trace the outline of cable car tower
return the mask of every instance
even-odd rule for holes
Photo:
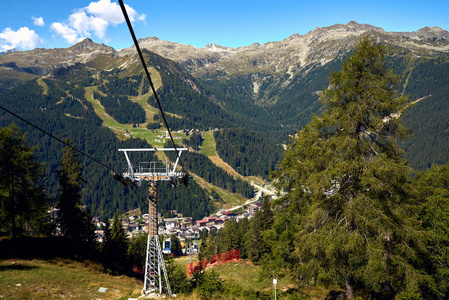
[[[181,183],[187,186],[187,174],[182,171],[176,171],[182,151],[189,150],[186,148],[162,148],[158,149],[154,148],[148,148],[146,149],[119,149],[119,151],[124,153],[128,166],[128,170],[123,175],[124,180],[134,185],[141,186],[141,181],[147,181],[149,184],[148,189],[149,211],[148,236],[145,268],[144,287],[141,294],[148,294],[153,293],[158,294],[162,294],[162,278],[161,269],[162,269],[167,287],[167,294],[172,295],[158,234],[157,201],[157,181],[170,181],[173,187],[177,187]],[[136,168],[129,158],[128,153],[133,152],[153,152],[156,151],[177,151],[177,159],[172,167],[167,160],[165,163],[160,161],[140,162]]]

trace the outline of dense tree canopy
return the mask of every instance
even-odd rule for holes
[[[237,129],[228,129],[214,132],[214,137],[216,141],[216,149],[219,156],[225,161],[233,167],[236,171],[245,176],[261,176],[266,179],[268,179],[270,171],[274,170],[282,157],[284,152],[282,146],[273,139],[268,138],[266,135],[257,133],[257,132],[241,128]]]
[[[414,179],[414,184],[418,190],[418,199],[423,203],[420,212],[420,218],[424,228],[431,235],[428,244],[429,248],[427,268],[427,273],[434,277],[439,292],[445,297],[449,297],[449,165],[434,166],[425,172],[419,172]]]

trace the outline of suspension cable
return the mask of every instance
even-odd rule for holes
[[[54,139],[67,146],[71,148],[82,155],[87,157],[93,161],[101,165],[106,168],[115,173],[117,173],[115,170],[101,162],[94,158],[88,154],[78,149],[66,142],[55,136],[43,129],[16,114],[11,111],[0,105],[0,108],[17,118],[24,122]]]
[[[143,67],[153,93],[155,99],[157,103],[163,119],[166,128],[168,132],[172,143],[175,149],[176,154],[181,166],[183,171],[185,172],[184,164],[183,163],[178,152],[175,142],[163,110],[158,96],[146,64],[140,47],[136,37],[131,23],[126,10],[123,0],[118,0],[121,8],[129,30]]]
[[[120,174],[112,168],[96,159],[90,155],[80,150],[68,143],[57,137],[53,135],[47,131],[30,122],[22,117],[18,115],[4,107],[0,105],[0,109],[1,109],[15,117],[19,119],[25,123],[42,132],[52,138],[63,144],[84,156],[90,159],[100,165],[111,171],[113,175],[114,179],[115,179],[127,187],[130,184],[124,180]],[[141,201],[144,201],[136,191],[132,188],[131,189]]]

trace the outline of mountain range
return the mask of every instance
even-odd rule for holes
[[[337,24],[329,27],[317,28],[304,35],[294,34],[283,40],[237,48],[225,47],[211,43],[202,48],[161,40],[156,37],[142,38],[139,42],[162,102],[162,107],[168,113],[171,129],[198,129],[206,132],[212,129],[221,129],[212,133],[218,156],[242,175],[268,178],[269,170],[274,168],[289,137],[310,121],[312,114],[319,114],[324,109],[319,100],[319,93],[328,86],[328,78],[331,72],[340,70],[342,61],[352,53],[356,44],[361,36],[368,35],[389,47],[388,66],[403,77],[398,92],[409,96],[414,105],[402,116],[405,123],[412,131],[414,136],[402,142],[405,156],[416,170],[425,169],[435,163],[447,164],[449,153],[449,32],[437,27],[426,27],[414,32],[386,32],[381,28],[352,21],[347,24]],[[119,143],[128,136],[144,138],[145,142],[158,146],[154,133],[161,124],[154,101],[134,47],[117,49],[86,39],[68,48],[44,49],[11,52],[0,55],[0,103],[28,116],[38,113],[46,114],[52,107],[61,124],[54,123],[59,134],[64,134],[78,118],[92,118],[92,127],[101,131],[108,127]],[[26,101],[17,101],[18,94],[25,95],[31,86],[43,90],[35,93],[47,95],[37,107],[40,111],[30,111]],[[5,126],[10,119],[0,113],[1,126]],[[98,211],[108,205],[92,205]],[[58,100],[48,102],[51,94]],[[33,101],[31,96],[22,96],[29,101]]]
[[[360,24],[353,21],[347,24],[337,24],[329,27],[317,28],[304,35],[294,34],[281,41],[266,43],[262,45],[257,43],[244,47],[234,48],[217,45],[213,43],[207,45],[203,48],[161,40],[156,37],[151,37],[139,39],[139,45],[143,48],[179,63],[192,74],[202,74],[213,71],[222,70],[231,74],[251,73],[267,71],[271,73],[293,73],[311,64],[319,63],[324,64],[351,50],[361,34],[370,34],[387,44],[412,51],[418,55],[434,55],[441,52],[446,54],[449,50],[449,32],[438,27],[425,27],[415,32],[386,32],[381,28],[366,24]],[[127,57],[133,57],[136,53],[134,47],[116,50],[103,44],[97,44],[88,39],[68,48],[44,49],[37,49],[30,51],[12,51],[0,59],[2,69],[6,67],[8,63],[16,63],[17,67],[33,70],[36,75],[44,75],[51,69],[68,66],[77,63],[86,63],[101,55],[109,55],[116,58]]]

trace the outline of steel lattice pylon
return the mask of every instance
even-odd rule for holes
[[[157,182],[162,180],[166,181],[170,181],[175,188],[180,182],[187,183],[185,172],[177,172],[176,168],[182,151],[187,150],[187,148],[175,149],[170,148],[156,149],[152,149],[119,149],[119,151],[124,152],[128,165],[128,171],[123,174],[123,178],[139,186],[142,180],[147,181],[149,185],[148,188],[149,213],[148,222],[148,234],[146,258],[143,294],[162,294],[162,271],[165,279],[167,294],[171,295],[171,289],[159,240],[158,231],[157,204]],[[164,164],[160,162],[152,162],[140,163],[138,168],[134,168],[128,156],[128,152],[158,151],[173,151],[178,150],[177,159],[173,167],[169,167],[168,161]]]

